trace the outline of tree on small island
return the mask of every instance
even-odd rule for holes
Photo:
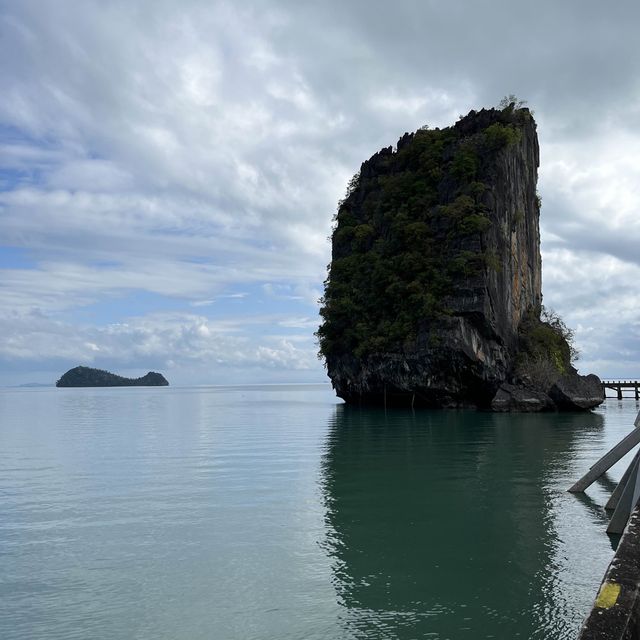
[[[169,384],[165,377],[161,374],[156,372],[149,372],[144,376],[134,379],[123,377],[104,370],[81,366],[66,371],[56,383],[56,387],[111,387],[134,386],[168,386]]]

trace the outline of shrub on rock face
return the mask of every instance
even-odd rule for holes
[[[565,376],[574,371],[573,364],[579,355],[574,343],[574,334],[555,311],[542,307],[540,317],[533,313],[524,318],[520,325],[519,336],[519,351],[516,367],[516,374],[522,379],[528,381],[538,388],[547,391],[561,376]]]

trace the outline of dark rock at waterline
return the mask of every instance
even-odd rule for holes
[[[541,391],[529,388],[503,383],[498,390],[491,403],[491,410],[498,412],[534,412],[554,410],[556,407],[551,398],[545,393]]]
[[[66,372],[56,383],[56,387],[111,387],[134,386],[168,386],[168,382],[162,374],[155,372],[149,372],[144,376],[134,379],[123,377],[103,370],[81,366],[78,366]]]
[[[491,410],[496,411],[511,411],[524,412],[558,410],[563,411],[577,411],[591,409],[601,404],[604,400],[604,393],[599,377],[593,374],[582,376],[572,372],[559,378],[545,391],[526,386],[503,383],[498,390],[491,403]]]
[[[553,384],[549,391],[549,395],[559,410],[581,410],[590,409],[599,405],[604,401],[604,392],[600,378],[594,374],[583,376],[575,374],[570,374],[561,377]]]

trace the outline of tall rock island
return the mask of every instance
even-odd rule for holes
[[[321,311],[323,321],[318,333],[321,352],[336,393],[349,403],[446,407],[471,406],[501,410],[587,409],[602,402],[603,393],[597,376],[578,376],[571,364],[570,332],[555,314],[543,314],[539,223],[540,199],[536,191],[539,150],[535,122],[529,110],[512,104],[505,108],[472,111],[448,129],[425,129],[401,136],[396,149],[384,148],[362,164],[338,210],[332,238],[332,256]]]

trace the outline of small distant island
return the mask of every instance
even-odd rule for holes
[[[111,387],[134,386],[168,386],[169,384],[165,377],[161,374],[156,372],[149,372],[142,377],[133,379],[120,376],[104,370],[81,366],[78,366],[66,372],[56,383],[56,387]]]

